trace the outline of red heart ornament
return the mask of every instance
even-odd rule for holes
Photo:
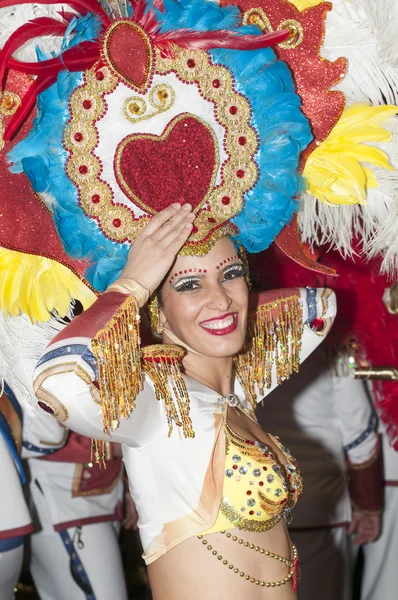
[[[217,171],[217,142],[213,130],[203,121],[193,115],[183,114],[174,118],[160,136],[149,134],[133,134],[126,137],[117,147],[114,164],[115,175],[119,185],[130,200],[150,214],[155,214],[175,202],[190,203],[194,209],[198,209],[204,202],[208,193],[213,187]]]
[[[103,55],[114,73],[124,81],[130,87],[138,91],[145,91],[153,69],[153,52],[151,43],[149,38],[143,29],[133,22],[125,19],[122,19],[112,24],[105,34],[103,46]]]

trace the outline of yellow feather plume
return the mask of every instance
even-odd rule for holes
[[[308,8],[316,6],[324,1],[322,0],[289,0],[289,2],[295,6],[299,11],[302,11]]]
[[[0,248],[0,309],[8,316],[15,316],[22,312],[29,316],[32,321],[44,322],[49,320],[51,316],[51,311],[55,310],[62,318],[67,314],[70,304],[71,298],[78,299],[86,310],[96,299],[96,294],[70,270],[65,266],[53,260],[43,257]]]
[[[345,109],[341,117],[329,135],[311,154],[307,160],[303,174],[307,184],[307,188],[310,193],[321,201],[327,204],[365,204],[367,189],[371,187],[377,187],[377,181],[369,165],[393,170],[386,153],[380,149],[366,144],[373,142],[387,142],[392,140],[392,134],[382,125],[398,112],[398,107],[389,105],[385,106],[370,106],[366,104],[355,104]]]

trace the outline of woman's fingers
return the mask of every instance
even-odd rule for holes
[[[164,246],[169,246],[169,235],[174,236],[176,231],[180,232],[181,224],[186,223],[192,222],[195,218],[194,213],[190,211],[191,207],[188,203],[182,207],[183,208],[165,223],[155,232],[150,237],[157,242],[159,242]]]
[[[191,234],[193,225],[192,222],[183,222],[177,229],[172,232],[163,240],[163,244],[167,245],[167,252],[176,255],[187,240]]]
[[[141,235],[147,237],[152,235],[158,231],[163,225],[178,214],[183,211],[183,214],[185,214],[186,209],[184,209],[180,203],[174,203],[165,209],[156,214],[154,217],[152,217],[148,224],[143,231]],[[190,205],[188,205],[190,210]]]

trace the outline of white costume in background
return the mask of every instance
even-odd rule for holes
[[[30,447],[39,452],[50,452],[62,446],[64,439],[64,429],[47,414],[40,415],[40,420],[29,411],[23,414],[12,389],[5,385],[5,391],[7,395],[0,396],[0,552],[0,600],[12,600],[14,596],[14,589],[18,582],[22,565],[24,546],[24,537],[34,531],[31,516],[24,495],[25,472],[20,458],[22,442],[22,420],[24,424],[24,430],[29,431]]]
[[[31,573],[41,600],[128,600],[118,538],[123,509],[124,484],[122,478],[121,460],[109,457],[105,468],[90,462],[90,441],[70,432],[68,442],[62,450],[45,459],[33,458],[29,460],[31,506],[36,528],[31,538]]]
[[[380,537],[375,542],[362,546],[365,560],[361,592],[361,600],[396,600],[398,591],[398,567],[397,563],[398,551],[398,452],[390,446],[387,434],[384,425],[380,423],[379,428],[382,438],[384,473],[385,486],[384,491],[384,509],[382,519],[382,531]]]
[[[346,526],[351,520],[351,503],[348,485],[346,455],[352,465],[365,464],[377,451],[377,438],[372,408],[362,383],[349,377],[337,377],[330,373],[326,351],[321,347],[302,365],[299,373],[292,376],[290,380],[270,394],[266,401],[265,410],[258,414],[260,422],[264,428],[278,434],[298,460],[304,483],[303,495],[293,513],[293,520],[289,528],[293,542],[298,546],[302,574],[302,578],[299,590],[299,598],[305,600],[350,600],[352,575],[349,538],[346,534]]]

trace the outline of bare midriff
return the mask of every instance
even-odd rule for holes
[[[272,529],[260,533],[240,530],[236,528],[224,532],[210,533],[200,538],[195,536],[174,547],[148,567],[148,571],[154,600],[247,600],[296,600],[297,595],[293,588],[293,578],[283,584],[275,585],[288,576],[290,569],[286,563],[266,553],[270,553],[292,560],[292,547],[284,520],[280,520]],[[258,425],[239,410],[229,407],[227,421],[232,430],[242,437],[261,441],[271,448],[282,464],[286,461],[280,450],[271,439]],[[268,587],[265,583],[276,584]]]

